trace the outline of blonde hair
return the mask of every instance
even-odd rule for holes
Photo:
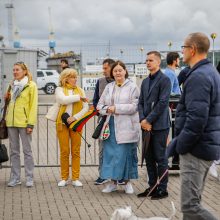
[[[15,66],[16,65],[21,67],[23,71],[26,71],[25,76],[29,77],[28,78],[28,81],[31,81],[32,79],[32,75],[27,65],[23,62],[17,62],[13,65]]]
[[[63,70],[60,75],[59,85],[62,86],[64,86],[65,87],[67,83],[67,80],[70,78],[77,77],[78,75],[77,71],[75,69],[67,68]]]

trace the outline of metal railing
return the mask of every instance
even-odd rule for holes
[[[45,118],[45,116],[49,108],[52,104],[39,103],[38,106],[38,111],[37,124],[34,129],[32,136],[32,147],[33,155],[35,163],[35,167],[56,167],[60,166],[60,160],[59,162],[60,153],[58,141],[56,133],[56,127],[55,122],[49,121]],[[82,134],[85,140],[82,139],[81,146],[81,166],[98,166],[98,158],[99,150],[98,141],[92,138],[92,134],[97,124],[97,117],[95,116],[88,121],[84,126]],[[9,144],[8,140],[1,141],[9,148]],[[3,164],[3,167],[10,167],[10,162],[8,162]],[[175,114],[172,114],[172,128],[173,128],[174,124],[174,120]],[[140,145],[138,149],[138,156],[140,159]],[[170,137],[172,139],[173,130],[171,128]],[[23,155],[21,152],[21,162],[23,162]],[[89,149],[86,142],[88,142],[91,146]]]

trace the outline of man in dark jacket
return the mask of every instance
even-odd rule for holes
[[[169,100],[171,88],[171,84],[170,80],[166,75],[162,73],[160,69],[161,57],[160,53],[156,51],[152,51],[147,54],[147,61],[146,59],[147,68],[150,72],[149,76],[143,80],[141,87],[141,91],[138,108],[140,121],[143,134],[147,131],[151,131],[150,142],[145,156],[147,169],[149,180],[148,182],[149,186],[143,193],[138,194],[138,197],[146,197],[149,193],[152,199],[160,199],[164,198],[168,196],[167,188],[168,178],[168,174],[166,173],[168,168],[168,161],[165,153],[166,151],[166,144],[170,126],[169,109]],[[158,186],[153,190],[153,187],[162,176],[164,176]]]
[[[93,98],[93,105],[95,109],[101,96],[107,84],[113,81],[114,81],[110,76],[111,66],[116,62],[112,59],[108,58],[103,61],[103,71],[104,77],[100,78],[97,82],[96,84],[95,91]],[[101,169],[103,158],[103,153],[102,142],[103,141],[99,140],[99,172]],[[96,181],[95,180],[95,185],[101,185],[107,182],[108,180],[103,179],[99,177],[98,177]]]
[[[210,41],[206,35],[202,33],[192,33],[186,38],[182,47],[183,57],[183,61],[190,66],[190,71],[187,73],[183,88],[183,92],[177,109],[175,124],[176,134],[176,138],[174,138],[169,147],[174,148],[180,155],[181,183],[181,208],[184,220],[218,220],[212,214],[201,205],[201,197],[208,171],[213,161],[220,158],[220,77],[217,71],[207,59],[207,56],[210,45]]]

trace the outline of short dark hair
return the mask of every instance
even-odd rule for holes
[[[149,55],[153,54],[159,58],[161,61],[161,54],[157,51],[151,51],[146,54]]]
[[[113,73],[113,69],[118,65],[120,65],[126,72],[125,78],[128,78],[128,72],[125,65],[122,61],[118,60],[114,62],[111,67],[110,76],[113,80],[114,78]]]
[[[167,54],[166,61],[168,65],[172,65],[174,61],[175,61],[179,58],[180,58],[179,54],[176,52],[170,52]]]
[[[115,62],[115,60],[111,59],[112,58],[108,58],[104,60],[103,63],[103,64],[108,63],[111,67]]]
[[[67,59],[61,59],[61,62],[64,62],[65,64],[69,65],[69,64]]]
[[[196,48],[199,54],[203,53],[207,54],[210,47],[210,41],[208,37],[203,33],[199,32],[195,32],[197,33],[192,33],[187,36],[186,40],[190,45],[194,45]]]

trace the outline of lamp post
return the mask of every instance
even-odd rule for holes
[[[170,51],[172,46],[172,42],[170,40],[168,43],[169,52]]]
[[[215,33],[211,33],[211,35],[210,35],[213,41],[213,58],[212,56],[213,60],[212,58],[213,62],[213,66],[215,66],[215,62],[214,53],[214,43],[215,39],[217,36],[217,34]]]
[[[141,63],[143,63],[143,54],[144,48],[142,47],[140,48],[141,56]]]
[[[120,48],[121,59],[122,61],[123,56],[123,52],[125,52],[121,49]]]

